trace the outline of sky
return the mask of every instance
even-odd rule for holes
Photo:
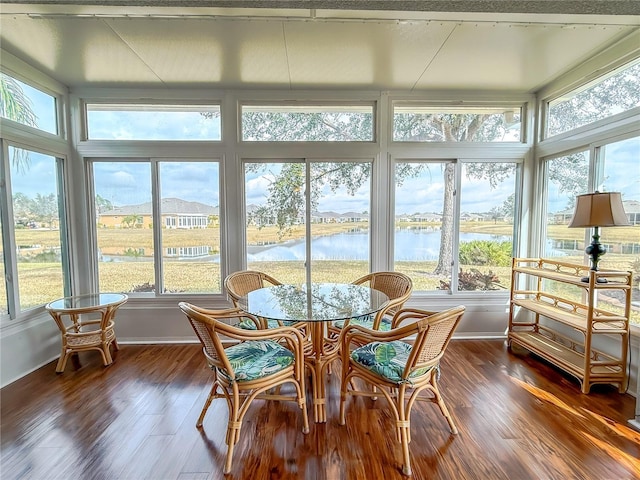
[[[216,163],[191,161],[186,163],[170,162],[161,162],[160,168],[161,190],[164,197],[175,197],[215,206],[219,205],[219,172]],[[150,202],[151,182],[150,164],[146,162],[95,162],[94,167],[96,192],[115,205],[126,205]],[[640,137],[607,146],[605,160],[607,176],[603,190],[623,192],[623,200],[640,200]],[[443,195],[441,167],[436,165],[429,170],[425,170],[419,177],[406,179],[396,192],[396,214],[440,212]],[[55,192],[55,178],[54,157],[31,152],[29,171],[24,175],[12,168],[12,193],[22,192],[33,198],[37,193],[46,194]],[[486,212],[495,206],[501,206],[507,197],[514,192],[514,177],[509,178],[492,191],[486,181],[471,180],[463,176],[461,194],[461,212]],[[338,213],[370,211],[370,185],[368,181],[352,196],[343,189],[333,193],[325,186],[319,207],[319,211],[334,211]],[[264,173],[246,173],[246,196],[248,204],[264,204],[268,190],[269,176]],[[567,207],[569,199],[564,193],[558,198],[557,185],[550,184],[550,199],[549,212],[561,211]],[[271,171],[277,172],[275,164],[271,164]]]
[[[198,140],[199,139],[220,139],[220,118],[206,119],[197,112],[150,112],[140,115],[129,112],[114,112],[96,110],[90,112],[90,131],[93,138],[132,139],[130,132],[140,132],[139,139],[165,138]],[[160,172],[162,197],[175,197],[217,206],[219,202],[219,170],[212,162],[162,162]],[[122,163],[96,162],[95,167],[95,191],[115,205],[139,204],[150,201],[150,168],[148,163]],[[624,200],[640,200],[640,136],[605,146],[605,183],[596,187],[604,191],[622,191]],[[418,177],[406,179],[396,192],[396,214],[441,212],[443,193],[441,166],[435,165]],[[497,206],[501,206],[507,197],[514,192],[514,177],[510,178],[492,190],[487,181],[472,180],[463,175],[461,194],[461,212],[486,212]],[[12,169],[12,190],[34,197],[36,193],[47,194],[55,192],[55,173],[53,157],[31,152],[29,174],[23,175]],[[370,211],[370,182],[366,182],[354,195],[347,194],[346,188],[333,193],[325,186],[318,210],[341,213]],[[40,128],[55,133],[52,98],[22,83],[25,93],[32,99]],[[245,192],[248,204],[264,204],[269,182],[263,172],[246,174]],[[557,185],[550,182],[548,211],[552,213],[566,209],[570,200],[566,194],[559,194]],[[271,171],[278,166],[272,164]]]

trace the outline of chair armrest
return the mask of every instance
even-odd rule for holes
[[[416,314],[421,317],[419,318],[423,318],[426,316],[430,316],[439,312],[435,311],[429,311],[421,309],[409,308],[404,308],[396,312],[392,319],[391,324],[391,329],[396,329],[407,318],[411,318],[415,319]]]
[[[371,330],[359,325],[353,324],[349,324],[342,329],[340,336],[340,343],[345,350],[355,339],[359,344],[364,344],[376,341],[387,342],[395,340],[402,340],[415,334],[418,330],[415,324],[394,329],[387,331]]]

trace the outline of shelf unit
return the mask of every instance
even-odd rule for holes
[[[588,393],[593,384],[612,384],[618,387],[619,392],[624,392],[628,384],[628,374],[627,370],[632,282],[632,272],[605,270],[591,271],[588,266],[541,258],[513,258],[508,333],[508,345],[517,344],[571,374],[580,381],[582,393]],[[621,303],[622,314],[598,307],[598,294],[613,290],[622,291],[624,299]],[[547,280],[557,282],[579,290],[585,304],[549,292]],[[614,354],[601,352],[592,347],[594,339],[604,335],[612,337],[618,345]],[[560,333],[557,325],[564,325],[577,335],[565,335]],[[552,321],[540,322],[541,317]]]

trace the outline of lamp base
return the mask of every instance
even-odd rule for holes
[[[596,283],[603,284],[608,282],[606,278],[602,278],[598,277],[597,279],[596,277]],[[589,283],[589,277],[583,277],[582,276],[581,281],[585,283]]]

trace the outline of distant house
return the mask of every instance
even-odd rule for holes
[[[553,224],[561,225],[562,224],[568,224],[573,216],[574,211],[574,207],[571,207],[564,210],[557,212],[553,213]]]
[[[342,214],[331,211],[327,212],[316,212],[318,211],[312,213],[311,218],[311,223],[347,223],[368,222],[370,217],[366,214],[355,212],[347,212]]]
[[[632,200],[628,201],[623,201],[623,207],[626,213],[630,223],[633,225],[640,225],[640,201]]]
[[[470,222],[477,222],[483,220],[483,216],[478,214],[472,213],[463,213],[459,216],[461,221]]]
[[[166,198],[161,200],[161,207],[160,211],[163,227],[171,229],[187,229],[204,228],[219,221],[219,208],[196,202],[187,201],[176,198]],[[149,227],[153,224],[152,215],[152,204],[148,202],[142,204],[121,206],[98,214],[98,226],[105,228],[140,228]]]

